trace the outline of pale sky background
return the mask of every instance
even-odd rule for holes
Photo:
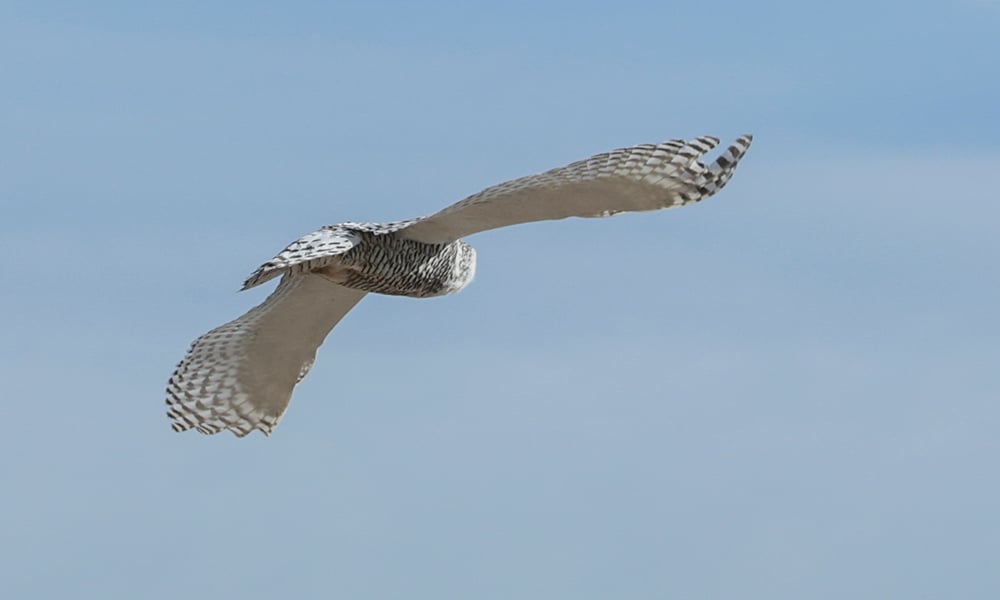
[[[700,599],[1000,598],[1000,2],[507,2],[484,6],[466,2],[5,2],[0,3],[0,275],[0,371],[5,431],[0,441],[0,580],[8,598]],[[332,334],[274,436],[174,434],[164,413],[164,382],[194,337],[261,302],[271,288],[235,293],[246,274],[304,232],[344,220],[394,220],[429,213],[490,185],[625,145],[706,134],[731,139],[748,131],[757,139],[727,189],[706,203],[676,211],[530,225],[473,236],[480,259],[477,280],[458,296],[429,301],[369,296]]]

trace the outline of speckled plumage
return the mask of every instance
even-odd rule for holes
[[[656,145],[641,145],[605,153],[556,169],[493,186],[428,217],[390,223],[344,223],[325,227],[299,238],[249,276],[242,289],[248,289],[282,275],[278,288],[261,304],[240,317],[197,338],[171,377],[167,387],[168,414],[177,432],[193,428],[208,435],[227,429],[240,437],[256,429],[270,435],[288,407],[294,386],[307,374],[326,335],[368,292],[415,297],[427,297],[455,293],[470,283],[475,273],[475,251],[459,237],[514,224],[571,217],[604,217],[624,212],[666,209],[700,201],[722,189],[752,141],[751,135],[741,136],[707,167],[698,159],[720,142],[708,136],[687,141],[672,140]]]

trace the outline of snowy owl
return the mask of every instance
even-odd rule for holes
[[[753,137],[744,134],[707,166],[699,159],[720,142],[711,136],[634,146],[605,153],[555,169],[490,187],[430,216],[391,223],[346,223],[326,226],[295,241],[249,276],[242,288],[247,289],[281,276],[279,285],[265,301],[242,316],[197,338],[168,381],[166,402],[173,429],[213,434],[228,429],[241,438],[256,429],[268,436],[278,424],[291,401],[293,388],[309,372],[318,349],[334,326],[369,292],[422,298],[456,293],[470,283],[475,273],[476,251],[460,238],[475,233],[516,224],[573,217],[604,217],[624,212],[667,209],[697,202],[713,195],[726,184]]]

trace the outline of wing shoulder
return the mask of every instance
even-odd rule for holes
[[[273,258],[263,264],[245,280],[242,289],[246,290],[266,282],[285,273],[302,273],[326,266],[333,257],[343,254],[361,242],[362,234],[347,224],[327,226],[298,238],[290,244]]]
[[[363,241],[365,235],[383,235],[392,233],[417,221],[408,220],[386,223],[348,222],[335,225],[329,225],[301,237],[290,244],[276,256],[263,264],[246,279],[241,289],[246,290],[261,284],[285,273],[304,273],[328,266],[339,256],[349,251]]]

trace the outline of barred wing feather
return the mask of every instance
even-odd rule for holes
[[[288,407],[293,389],[310,369],[318,348],[332,329],[364,296],[365,292],[341,286],[317,274],[292,274],[285,276],[274,292],[261,304],[240,317],[203,335],[196,340],[169,380],[167,390],[168,414],[173,421],[173,430],[182,431],[192,428],[209,435],[227,429],[241,437],[257,429],[269,435]]]
[[[649,144],[616,150],[535,175],[513,180],[486,189],[401,230],[399,235],[412,240],[428,243],[444,243],[478,232],[516,224],[573,217],[604,217],[623,212],[661,210],[700,201],[719,191],[729,180],[738,162],[750,146],[753,136],[745,135],[740,137],[708,166],[698,159],[720,143],[717,138],[706,136],[687,141],[672,140],[655,145]]]

